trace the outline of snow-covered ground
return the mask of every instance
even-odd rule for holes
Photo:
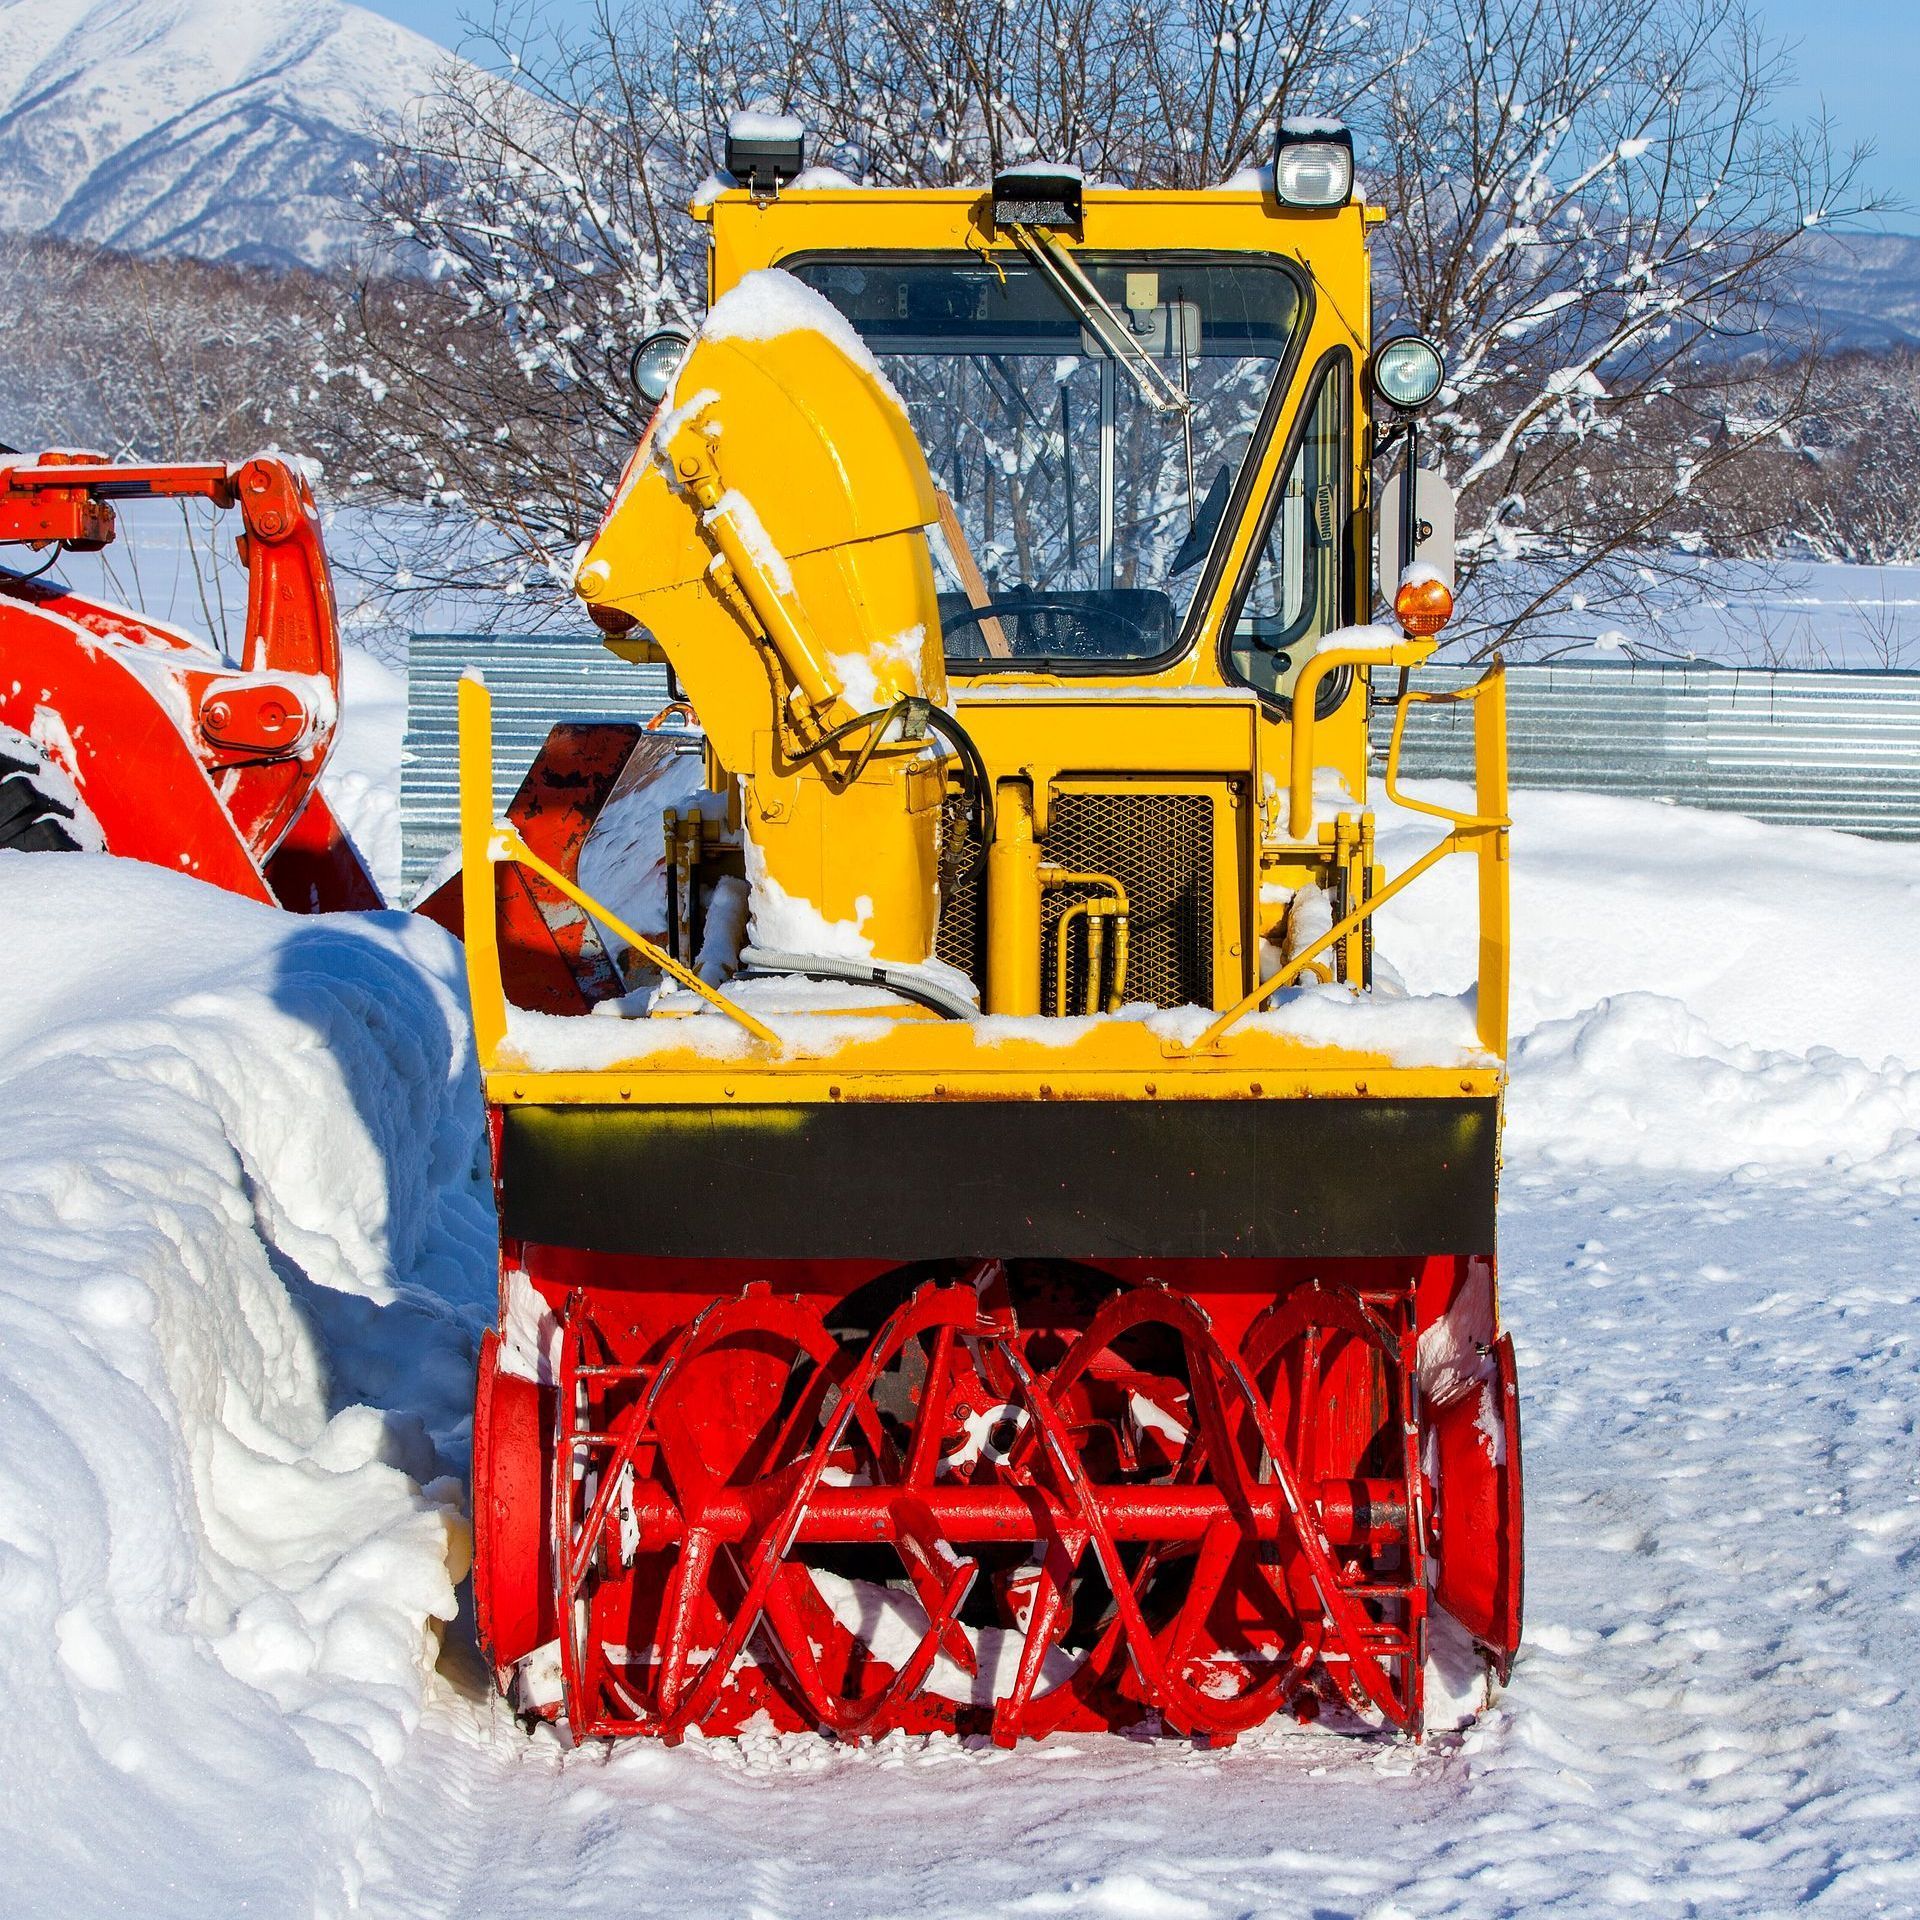
[[[1077,1736],[1005,1753],[901,1738],[856,1751],[790,1738],[577,1752],[521,1730],[488,1693],[454,1607],[469,1368],[493,1273],[455,950],[432,926],[388,915],[301,922],[156,871],[87,856],[0,856],[0,1092],[11,1121],[0,1141],[0,1724],[0,1914],[494,1915],[1039,1913],[1200,1920],[1205,1916],[1920,1914],[1920,1071],[1920,851],[1620,800],[1522,794],[1515,840],[1517,1048],[1502,1213],[1504,1306],[1520,1347],[1529,1497],[1528,1642],[1510,1687],[1472,1729],[1415,1747],[1287,1725],[1224,1752]],[[1382,936],[1417,991],[1457,989],[1471,967],[1465,862],[1404,896]],[[377,815],[382,746],[349,727],[334,791]],[[1386,834],[1394,866],[1428,831],[1401,819]]]

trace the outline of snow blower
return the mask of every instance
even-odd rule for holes
[[[685,704],[664,727],[560,727],[505,818],[494,816],[487,688],[463,682],[460,900],[503,1236],[498,1326],[485,1337],[474,1422],[477,1620],[500,1687],[581,1737],[805,1728],[843,1736],[1142,1728],[1225,1741],[1275,1715],[1333,1712],[1418,1735],[1435,1617],[1503,1676],[1520,1638],[1521,1502],[1513,1348],[1497,1322],[1493,1241],[1508,968],[1504,682],[1498,666],[1462,694],[1423,694],[1413,678],[1452,609],[1449,501],[1413,444],[1444,369],[1424,339],[1368,344],[1367,226],[1344,134],[1282,132],[1269,191],[1132,192],[1029,166],[982,190],[848,190],[797,183],[798,145],[760,130],[730,154],[738,185],[696,212],[710,227],[713,305],[697,336],[648,341],[634,375],[662,403],[577,574],[577,589],[616,654],[667,662]],[[1367,707],[1463,701],[1478,750],[1471,812],[1401,796],[1393,747],[1386,792],[1436,817],[1432,849],[1388,876],[1367,805]],[[1477,867],[1478,984],[1460,998],[1410,998],[1373,942],[1378,909],[1452,855]],[[1405,453],[1378,501],[1368,474],[1389,435]],[[1371,626],[1376,530],[1391,628]]]

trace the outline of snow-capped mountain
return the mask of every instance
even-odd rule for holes
[[[445,49],[346,0],[0,0],[0,228],[48,232],[122,248],[254,263],[324,265],[342,260],[354,240],[347,212],[353,165],[373,152],[373,131],[428,93]]]

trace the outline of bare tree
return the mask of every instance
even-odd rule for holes
[[[1771,113],[1786,67],[1737,0],[1447,0],[1402,15],[1408,52],[1366,110],[1377,185],[1393,216],[1385,230],[1393,312],[1448,348],[1451,380],[1426,438],[1461,496],[1462,569],[1474,584],[1452,644],[1467,653],[1585,643],[1624,614],[1657,612],[1664,584],[1689,567],[1709,536],[1740,551],[1767,542],[1769,527],[1739,510],[1738,476],[1809,417],[1817,334],[1795,299],[1795,271],[1806,234],[1874,204],[1858,190],[1863,152],[1836,153],[1827,127],[1782,128]],[[1800,363],[1794,379],[1777,373],[1784,358]]]
[[[1772,553],[1824,562],[1871,566],[1920,562],[1920,352],[1908,349],[1880,354],[1852,353],[1833,357],[1811,371],[1812,401],[1793,436],[1782,438],[1757,483],[1774,504]]]
[[[1368,79],[1366,26],[1330,0],[1284,0],[1278,7],[1200,0],[1172,10],[1120,0],[942,0],[930,8],[893,0],[749,0],[639,12],[602,0],[585,32],[565,31],[529,0],[504,7],[406,142],[390,150],[366,197],[378,251],[326,354],[322,377],[360,395],[330,456],[336,479],[407,509],[380,561],[403,591],[491,595],[499,618],[536,618],[559,603],[576,545],[593,530],[645,415],[626,378],[635,345],[666,320],[696,321],[704,305],[704,253],[684,207],[716,165],[726,117],[744,102],[795,110],[810,124],[816,156],[861,181],[935,185],[986,178],[1000,165],[1039,154],[1076,160],[1096,176],[1190,185],[1219,179],[1262,156],[1289,101],[1338,106]]]
[[[1790,298],[1803,235],[1860,206],[1858,154],[1836,154],[1825,128],[1780,129],[1770,111],[1784,68],[1736,0],[1401,0],[1367,16],[1322,0],[1183,0],[677,0],[643,15],[603,0],[585,32],[570,32],[527,0],[505,9],[408,141],[390,151],[367,196],[383,252],[329,346],[325,376],[357,392],[331,461],[335,477],[407,508],[388,566],[414,588],[490,594],[506,616],[537,618],[560,601],[574,548],[595,525],[644,415],[626,380],[634,345],[660,323],[696,319],[704,298],[704,254],[682,209],[714,166],[727,113],[745,103],[795,110],[812,129],[815,157],[861,181],[935,185],[983,180],[1004,163],[1043,155],[1136,185],[1206,186],[1265,158],[1283,112],[1339,111],[1356,127],[1369,195],[1389,209],[1381,319],[1427,329],[1449,351],[1452,379],[1425,442],[1463,492],[1465,652],[1590,641],[1599,623],[1657,602],[1663,584],[1710,540],[1764,547],[1775,533],[1736,481],[1758,455],[1791,441],[1811,402],[1811,331]]]
[[[151,461],[234,460],[276,443],[294,448],[323,435],[322,418],[331,401],[311,375],[315,340],[339,302],[339,290],[319,275],[219,266],[188,259],[151,259],[54,239],[0,236],[0,335],[8,343],[0,365],[0,438],[23,448],[85,445],[124,459]],[[167,576],[142,577],[141,542],[129,536],[109,548],[99,564],[109,590],[156,615],[184,619],[223,645],[236,638],[231,618],[244,597],[244,575],[232,550],[233,527],[204,505],[182,503],[134,510],[122,532],[139,527],[138,515],[176,514],[180,527],[163,542]]]

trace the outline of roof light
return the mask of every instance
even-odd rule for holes
[[[1406,412],[1417,412],[1430,405],[1444,381],[1444,359],[1438,347],[1420,335],[1404,335],[1376,347],[1371,361],[1370,374],[1375,391],[1392,406]]]
[[[1343,124],[1332,120],[1288,118],[1281,121],[1275,146],[1275,183],[1277,197],[1283,206],[1302,208],[1327,208],[1345,204],[1352,192],[1354,169],[1352,134]]]
[[[1048,230],[1065,230],[1078,238],[1082,232],[1084,178],[1079,168],[1055,163],[1028,163],[1004,170],[995,176],[991,192],[993,221],[997,228],[1019,225]]]
[[[725,142],[725,168],[738,184],[760,197],[770,197],[804,169],[805,127],[795,116],[744,109],[729,116]]]

